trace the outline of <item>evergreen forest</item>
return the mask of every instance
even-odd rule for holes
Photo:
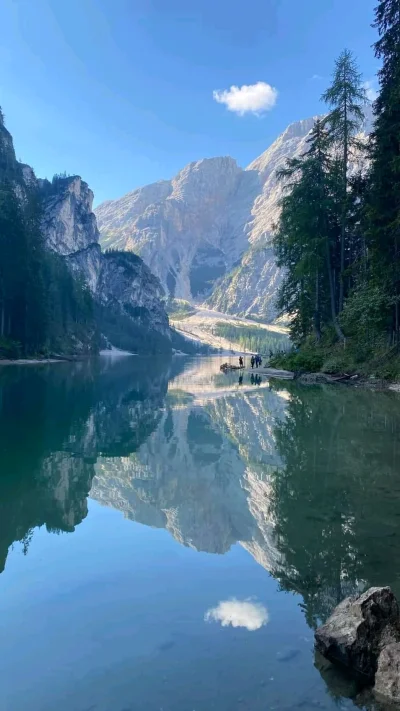
[[[378,74],[379,92],[373,104],[373,131],[367,140],[362,132],[367,101],[364,83],[352,52],[346,49],[337,58],[331,82],[321,97],[325,108],[323,116],[317,120],[309,136],[307,150],[298,158],[290,160],[278,176],[284,187],[281,216],[275,231],[274,242],[278,263],[285,275],[278,296],[278,310],[290,315],[290,334],[295,347],[289,355],[277,358],[276,363],[297,370],[336,372],[356,372],[394,379],[400,372],[399,348],[400,344],[400,3],[396,0],[381,0],[376,7],[373,26],[378,34],[373,50],[380,66]]]

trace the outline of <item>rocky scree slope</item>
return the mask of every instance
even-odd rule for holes
[[[170,181],[162,181],[138,189],[117,200],[105,202],[95,209],[103,247],[116,247],[133,251],[141,256],[154,274],[158,276],[169,295],[191,301],[201,302],[207,299],[210,306],[219,311],[271,321],[276,315],[274,303],[281,276],[276,264],[271,242],[273,226],[278,221],[283,187],[277,180],[277,171],[283,167],[289,158],[300,156],[306,149],[307,138],[316,118],[309,118],[290,125],[267,150],[243,171],[231,157],[205,159],[189,164]],[[368,111],[364,134],[369,131],[370,115]]]

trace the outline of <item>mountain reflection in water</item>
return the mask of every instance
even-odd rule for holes
[[[400,412],[397,395],[335,387],[299,387],[293,383],[261,382],[253,385],[247,373],[240,383],[236,374],[219,374],[219,359],[175,359],[169,362],[145,362],[137,358],[106,358],[52,366],[3,368],[0,372],[0,572],[14,542],[21,541],[26,554],[36,528],[45,525],[49,532],[73,532],[88,514],[88,497],[122,512],[129,520],[167,531],[182,545],[211,554],[225,554],[237,542],[278,581],[282,591],[298,593],[307,624],[313,629],[345,595],[372,585],[390,585],[400,595]],[[203,615],[207,621],[254,631],[268,625],[269,613],[258,601],[220,600]]]

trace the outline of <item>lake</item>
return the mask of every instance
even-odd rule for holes
[[[1,368],[0,382],[0,711],[250,711],[366,708],[359,688],[313,654],[313,631],[343,597],[373,585],[390,585],[400,597],[400,399],[396,393],[371,392],[338,386],[301,387],[293,383],[220,374],[221,358],[159,360],[105,357],[76,363]]]

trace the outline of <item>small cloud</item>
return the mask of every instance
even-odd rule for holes
[[[217,606],[209,609],[206,613],[204,618],[207,623],[213,621],[220,622],[222,626],[242,627],[246,628],[250,631],[258,630],[269,622],[269,616],[267,608],[260,603],[249,600],[241,601],[234,598],[229,600],[219,602]]]
[[[228,110],[236,113],[241,116],[247,113],[252,113],[259,115],[270,110],[275,106],[278,95],[277,89],[264,82],[258,82],[252,85],[244,85],[240,87],[233,85],[230,89],[220,90],[213,90],[213,96],[214,100],[225,105]]]
[[[371,102],[375,101],[378,95],[378,92],[376,86],[376,80],[372,79],[374,80],[369,80],[364,82],[364,88],[366,93],[367,99]]]
[[[318,81],[323,79],[324,77],[318,74],[313,74],[310,78],[311,81]]]

